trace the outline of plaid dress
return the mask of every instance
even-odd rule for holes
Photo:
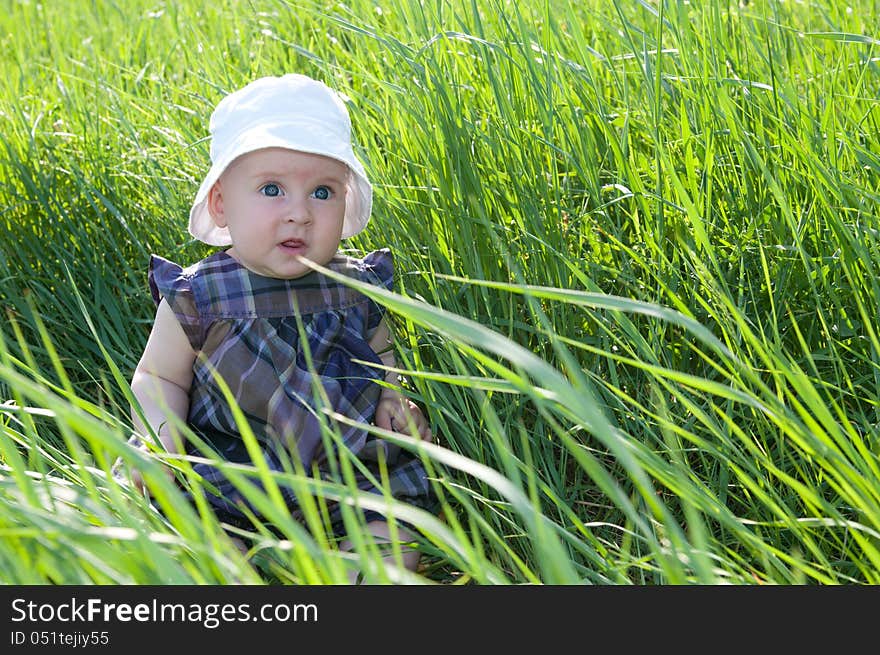
[[[330,408],[360,423],[372,423],[382,388],[374,382],[383,378],[383,371],[352,360],[380,363],[380,359],[367,343],[384,315],[384,308],[355,290],[315,272],[292,280],[269,278],[251,272],[226,253],[222,251],[186,268],[154,255],[150,259],[149,282],[155,303],[164,298],[174,313],[197,355],[193,368],[188,424],[223,460],[242,464],[251,461],[231,410],[217,381],[218,376],[225,382],[258,441],[270,470],[290,470],[290,460],[298,458],[308,472],[316,465],[321,476],[333,478],[318,415],[322,403],[315,400],[316,386],[322,388]],[[423,464],[404,450],[368,434],[365,429],[336,422],[344,444],[379,479],[379,459],[385,460],[391,495],[408,503],[428,509],[435,503]],[[221,521],[248,528],[248,513],[264,519],[217,467],[206,463],[194,463],[193,468],[216,491],[205,495]],[[393,289],[393,257],[387,248],[357,259],[337,254],[325,267],[353,278]],[[292,515],[302,517],[293,489],[279,485]],[[357,473],[358,485],[361,490],[381,493],[365,474]],[[338,506],[331,505],[331,519],[337,532],[342,520]],[[187,452],[205,456],[190,444]],[[368,521],[382,516],[366,511]]]

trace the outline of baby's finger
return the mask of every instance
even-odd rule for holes
[[[409,436],[414,437],[420,437],[421,429],[417,422],[413,421],[411,417],[406,417],[403,422],[404,427],[402,431]]]
[[[420,432],[420,437],[422,441],[433,442],[433,437],[432,432],[429,427],[425,426]]]

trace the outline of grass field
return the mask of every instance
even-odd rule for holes
[[[403,581],[449,584],[880,584],[880,12],[876,1],[622,2],[399,0],[337,3],[260,0],[232,2],[1,0],[0,27],[0,298],[5,312],[0,338],[0,581],[8,583],[334,583],[358,565],[372,582],[398,581],[378,566],[378,551],[350,514],[356,553],[340,554],[321,526],[326,500],[371,503],[419,527],[424,569]],[[258,76],[298,71],[320,78],[348,96],[356,138],[375,189],[373,220],[346,248],[361,252],[388,246],[396,253],[397,293],[372,292],[393,314],[408,392],[428,413],[438,443],[422,448],[444,508],[439,517],[295,474],[285,476],[302,490],[309,530],[287,518],[270,493],[254,500],[276,515],[284,537],[257,533],[250,567],[211,515],[190,507],[162,473],[161,454],[140,457],[123,446],[131,431],[127,382],[145,342],[154,310],[145,279],[150,252],[187,264],[211,252],[186,234],[186,214],[208,162],[207,119],[221,95]],[[142,466],[161,511],[107,475],[110,463],[120,454]],[[185,460],[175,459],[180,478],[198,490]]]

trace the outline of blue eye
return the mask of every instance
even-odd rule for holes
[[[320,200],[325,200],[329,199],[332,193],[331,189],[323,185],[316,188],[312,194],[313,197]]]
[[[281,190],[278,184],[270,183],[263,186],[260,190],[263,195],[270,197],[276,197],[281,195]]]

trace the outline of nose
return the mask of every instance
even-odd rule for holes
[[[312,218],[309,209],[305,203],[293,203],[287,208],[285,220],[288,222],[306,225],[312,223]]]

